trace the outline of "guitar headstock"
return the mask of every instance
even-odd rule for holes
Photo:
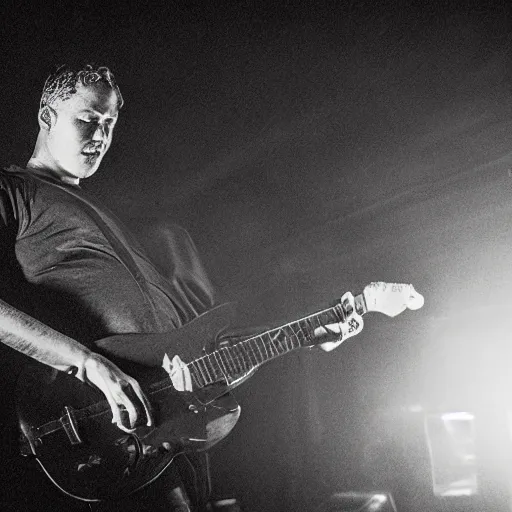
[[[363,293],[365,299],[367,311],[372,311],[379,312],[391,317],[397,316],[406,309],[416,310],[421,308],[424,303],[424,297],[414,289],[412,284],[395,283],[377,282],[373,282],[365,287]]]

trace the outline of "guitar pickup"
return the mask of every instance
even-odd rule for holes
[[[75,411],[72,407],[64,406],[64,415],[59,419],[70,441],[71,445],[76,445],[83,444],[83,441],[79,434],[77,426]]]

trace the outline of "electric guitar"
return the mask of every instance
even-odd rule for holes
[[[314,335],[317,329],[327,325],[355,320],[371,310],[394,317],[406,309],[417,309],[423,305],[423,297],[410,285],[378,282],[370,284],[350,303],[344,301],[322,311],[255,336],[237,340],[221,338],[229,319],[229,305],[223,305],[209,311],[178,330],[163,334],[134,334],[113,336],[102,340],[98,348],[126,372],[137,379],[153,407],[154,426],[139,425],[130,433],[123,432],[111,422],[112,415],[109,405],[100,391],[67,374],[40,364],[28,367],[21,375],[16,390],[22,454],[35,457],[51,481],[68,495],[83,501],[113,500],[134,493],[158,478],[178,454],[189,451],[207,449],[229,434],[238,420],[240,408],[229,392],[252,375],[258,367],[275,358],[303,347],[311,347],[325,342],[325,338]]]

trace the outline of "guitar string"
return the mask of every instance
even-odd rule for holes
[[[230,365],[226,357],[227,366],[231,366],[236,374],[236,367],[231,348],[235,347],[240,343],[246,342],[253,352],[257,362],[258,359],[255,351],[250,342],[254,342],[261,356],[262,361],[255,365],[250,364],[251,367],[247,373],[271,359],[302,346],[300,339],[293,330],[293,325],[297,325],[302,333],[303,331],[303,323],[310,325],[314,323],[312,320],[319,320],[319,317],[323,315],[330,316],[329,313],[334,313],[335,318],[342,322],[344,316],[342,307],[340,307],[341,315],[337,305],[312,314],[292,322],[290,322],[278,328],[272,329],[261,334],[253,336],[236,344],[232,347],[222,347],[221,350],[225,350],[234,364]],[[277,352],[277,356],[269,357],[266,345],[263,336],[268,335],[269,339],[272,340],[271,334],[275,333],[276,337],[288,327],[291,328],[292,336],[284,337],[285,342],[292,338],[296,338],[298,342],[298,347],[294,347],[293,341],[291,350],[285,343],[285,351],[282,353]],[[110,409],[106,400],[102,400],[83,408],[73,411],[79,420],[85,417],[96,417],[108,413]],[[64,428],[62,423],[63,419],[61,419],[51,421],[36,428],[38,432],[44,431],[41,435],[46,435],[60,429]],[[151,384],[146,394],[150,395],[173,387],[172,383],[168,379]],[[198,375],[196,368],[198,368],[205,385],[209,384],[203,375],[200,365],[197,358],[185,365],[193,369],[190,373]],[[258,340],[262,343],[266,353],[266,359],[260,348]],[[54,425],[56,428],[47,432],[45,427],[52,428]],[[309,336],[303,335],[306,342],[310,341]],[[200,385],[200,382],[196,379],[199,389],[206,387]],[[242,373],[246,371],[240,366]],[[221,374],[225,375],[220,366]],[[219,357],[224,361],[220,352]],[[281,345],[281,340],[277,342]]]
[[[342,321],[344,314],[340,319],[339,311],[334,307],[328,308],[284,325],[278,328],[267,331],[259,335],[254,336],[247,339],[246,342],[254,341],[262,357],[261,365],[267,360],[271,359],[268,354],[267,346],[264,341],[263,336],[268,335],[271,341],[271,333],[276,333],[276,336],[287,328],[297,324],[302,327],[301,325],[303,322],[308,323],[309,320],[316,319],[321,316],[330,316],[329,313],[334,313],[335,319],[339,321]],[[230,347],[224,347],[220,350],[226,350],[228,354],[233,362],[232,366],[235,374],[238,373],[233,355],[233,350],[239,343]],[[265,350],[265,354],[261,351],[258,342],[257,344],[258,339],[261,341]],[[191,366],[193,370],[194,368],[193,364],[197,359],[187,364],[187,366]],[[203,379],[207,385],[209,383],[203,376]],[[310,340],[306,335],[305,340],[308,341]],[[292,350],[295,348],[292,342],[292,349],[288,350]],[[238,361],[239,359],[235,353],[235,357]],[[202,374],[202,371],[200,367],[199,368]],[[292,332],[295,337],[293,329]],[[299,346],[301,346],[299,339]],[[241,367],[240,362],[239,365]]]

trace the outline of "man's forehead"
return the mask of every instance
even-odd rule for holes
[[[77,84],[76,91],[70,98],[62,103],[62,107],[74,111],[92,111],[104,115],[117,116],[118,112],[118,98],[115,90],[106,85],[81,86]]]

